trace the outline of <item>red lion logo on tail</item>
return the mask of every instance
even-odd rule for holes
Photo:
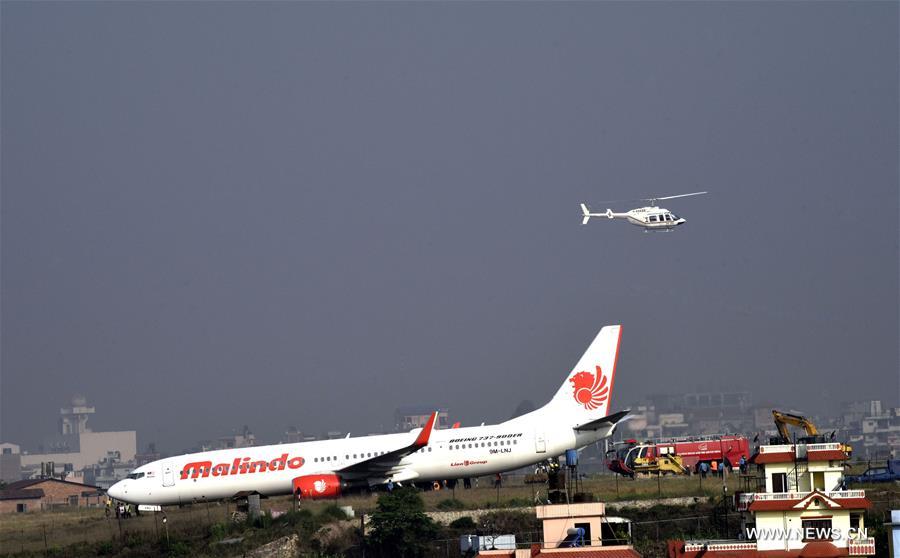
[[[603,374],[600,366],[596,366],[596,376],[590,372],[582,371],[577,373],[571,377],[569,381],[572,382],[574,390],[573,396],[575,400],[589,410],[597,409],[608,398],[609,390],[607,383],[607,377]]]

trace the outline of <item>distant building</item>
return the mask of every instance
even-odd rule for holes
[[[10,443],[0,443],[0,480],[6,483],[10,483],[21,479],[21,463],[20,446]]]
[[[299,430],[296,426],[289,426],[286,430],[283,436],[283,443],[299,443],[304,441],[303,432]]]
[[[397,431],[403,432],[422,427],[426,424],[432,413],[438,410],[438,415],[436,427],[440,429],[450,427],[449,410],[445,408],[418,406],[398,407],[395,412],[395,423]]]
[[[879,400],[867,400],[865,401],[854,401],[842,403],[840,407],[840,420],[845,426],[859,425],[864,417],[869,416],[881,415],[882,409],[882,402]]]
[[[631,439],[646,440],[660,438],[662,435],[662,430],[657,422],[656,406],[651,403],[644,402],[626,406],[632,410],[628,421],[622,422],[619,431],[624,438]]]
[[[866,452],[866,456],[872,459],[884,459],[897,456],[900,451],[900,407],[883,409],[880,413],[864,417],[861,423],[861,432],[863,436],[863,446]]]
[[[35,511],[47,510],[58,507],[93,507],[101,505],[104,491],[95,486],[56,479],[35,479],[18,481],[8,485],[4,490],[0,491],[0,513],[21,513]]]
[[[60,408],[59,433],[40,446],[39,451],[33,453],[21,452],[21,467],[34,476],[43,463],[54,463],[60,470],[79,471],[106,458],[109,452],[118,452],[122,461],[133,461],[136,453],[136,434],[134,430],[124,431],[94,432],[89,427],[88,420],[95,411],[94,407],[88,407],[83,396],[74,396],[70,407]]]
[[[882,405],[880,400],[863,401],[846,403],[842,404],[840,421],[842,433],[846,433],[849,440],[854,449],[854,456],[872,460],[895,458],[900,454],[900,407],[888,408]]]
[[[124,479],[137,465],[135,461],[123,462],[120,458],[118,452],[109,452],[106,458],[102,459],[99,463],[86,467],[82,472],[82,482],[94,485],[103,489],[107,489],[120,480]]]
[[[95,413],[95,408],[87,406],[86,398],[81,395],[77,395],[72,398],[71,407],[60,409],[59,429],[61,434],[66,435],[78,434],[91,431],[87,426],[87,422],[90,416]]]
[[[622,423],[618,429],[625,439],[649,440],[682,436],[693,434],[690,424],[686,422],[684,412],[674,412],[660,413],[654,404],[646,402],[642,402],[627,406],[631,411],[629,420]]]
[[[198,452],[251,447],[256,445],[256,438],[247,425],[243,425],[241,434],[235,434],[221,437],[215,440],[203,440],[192,450]]]
[[[769,431],[774,431],[776,427],[775,427],[772,410],[776,408],[781,408],[781,406],[765,405],[755,406],[751,411],[753,416],[753,432],[765,433]]]
[[[744,391],[724,391],[722,392],[698,392],[657,394],[649,397],[657,413],[662,414],[680,413],[684,416],[685,431],[693,435],[709,435],[723,433],[751,432],[754,427],[754,418],[751,393]]]
[[[157,451],[155,443],[150,443],[147,447],[146,451],[135,455],[135,467],[139,466],[159,460],[161,458],[161,454]]]
[[[688,412],[700,409],[719,409],[732,412],[743,413],[751,409],[752,397],[750,392],[742,391],[727,391],[725,392],[694,392],[675,394],[658,394],[649,397],[659,412],[677,412],[681,411]]]
[[[672,437],[685,436],[690,434],[690,426],[686,421],[683,413],[663,413],[658,415],[661,437],[667,438]]]

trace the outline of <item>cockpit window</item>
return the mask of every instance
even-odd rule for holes
[[[676,214],[671,214],[672,221],[673,220],[678,220],[678,218]]]
[[[145,476],[145,473],[141,472],[137,473],[134,473],[128,474],[126,478],[128,479],[132,479],[133,480],[141,478]]]

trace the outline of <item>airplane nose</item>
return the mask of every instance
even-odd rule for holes
[[[124,497],[124,481],[119,481],[113,485],[107,490],[107,494],[112,498],[120,500]]]

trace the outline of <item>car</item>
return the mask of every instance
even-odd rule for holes
[[[869,467],[863,474],[859,475],[847,476],[845,480],[849,483],[870,483],[883,482],[900,481],[900,460],[891,460],[887,462],[887,466],[881,467]]]

